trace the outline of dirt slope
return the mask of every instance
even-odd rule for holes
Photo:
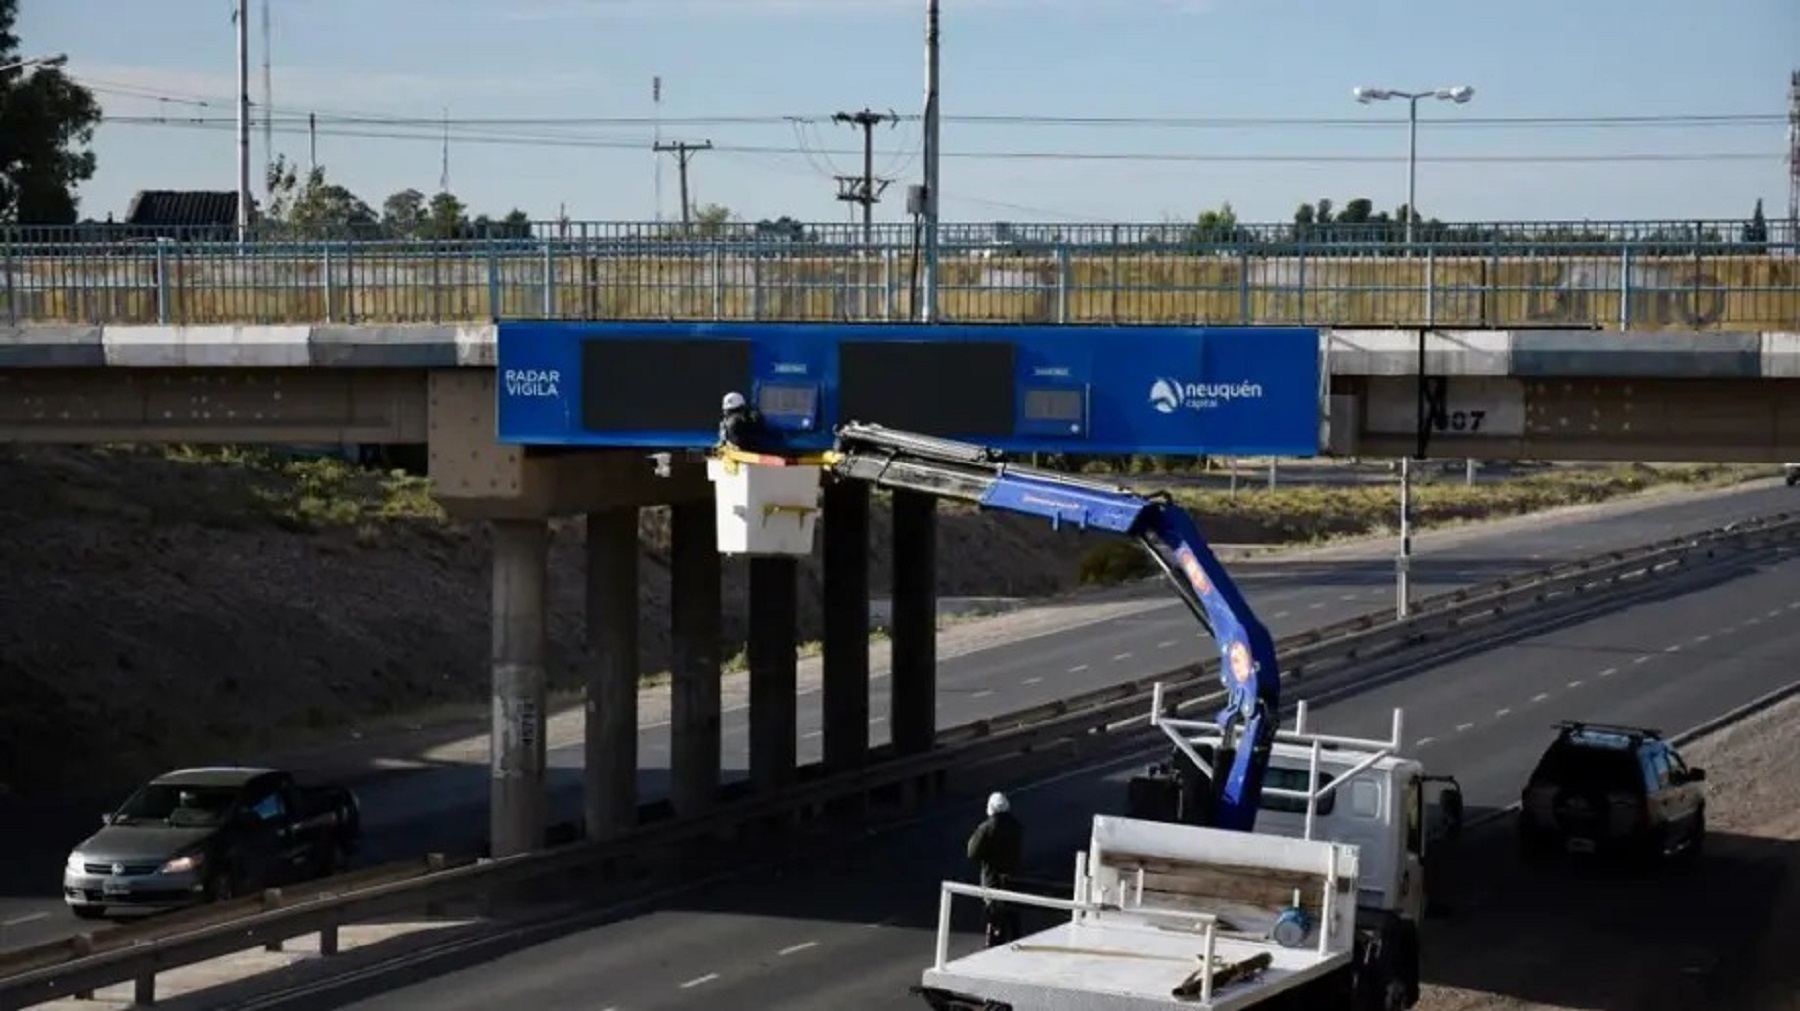
[[[487,683],[488,601],[485,530],[444,521],[420,479],[365,474],[335,462],[279,463],[209,452],[0,448],[0,767],[0,788],[23,794],[135,778],[155,767],[283,748],[325,727],[482,696]],[[944,595],[1045,595],[1073,587],[1087,539],[1010,518],[946,510],[940,520],[938,585]],[[1278,503],[1279,492],[1249,494],[1208,507],[1208,531],[1219,542],[1250,542],[1367,528],[1391,510],[1391,494],[1301,489]],[[581,656],[581,527],[564,523],[555,530],[552,565],[554,686],[572,686]],[[646,510],[643,531],[644,670],[667,668],[667,513]],[[743,566],[726,563],[726,656],[743,638]],[[801,639],[819,638],[818,567],[809,561],[803,576]],[[889,579],[887,512],[876,506],[872,584],[883,595]],[[1537,490],[1508,508],[1567,504],[1566,489]],[[1441,515],[1462,518],[1486,510],[1446,491]],[[1634,477],[1606,493],[1631,491]]]

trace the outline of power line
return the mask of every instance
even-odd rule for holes
[[[840,175],[836,177],[839,187],[838,200],[861,205],[865,245],[872,245],[873,224],[872,209],[892,180],[875,177],[873,133],[875,128],[884,122],[898,124],[899,116],[893,113],[876,113],[866,107],[857,113],[841,112],[832,116],[834,122],[855,126],[862,130],[864,139],[863,152],[863,170],[860,176]]]
[[[942,157],[963,160],[1079,162],[1087,161],[1280,164],[1388,164],[1405,161],[1405,155],[1364,155],[1317,153],[1210,153],[1155,151],[1080,151],[1041,149],[1000,149],[992,150],[944,150]],[[1649,151],[1580,154],[1421,155],[1419,162],[1451,164],[1597,164],[1650,162],[1781,162],[1786,156],[1781,152],[1716,150],[1691,152]],[[642,140],[568,136],[465,133],[453,135],[459,143],[596,150],[642,150]],[[107,124],[173,128],[224,129],[232,125],[227,118],[201,118],[147,117],[102,117]],[[441,120],[436,131],[410,132],[319,126],[319,134],[375,140],[422,140],[442,144]],[[749,144],[709,144],[701,149],[737,154],[797,157],[804,153],[791,147]],[[306,130],[305,122],[276,124],[276,132],[297,133]],[[843,156],[860,156],[860,150],[839,149],[818,152]]]

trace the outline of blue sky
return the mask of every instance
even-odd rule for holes
[[[1300,200],[1365,195],[1390,208],[1405,198],[1405,103],[1357,105],[1349,93],[1358,84],[1414,90],[1466,83],[1478,91],[1471,104],[1424,103],[1418,200],[1425,214],[1459,220],[1745,217],[1759,196],[1775,218],[1786,211],[1786,88],[1800,38],[1800,3],[1775,0],[943,0],[943,213],[946,220],[1103,222],[1184,219],[1229,200],[1243,220],[1287,220]],[[305,115],[319,115],[318,157],[332,176],[375,204],[398,188],[437,189],[443,128],[418,121],[450,117],[450,186],[479,212],[521,207],[538,218],[651,220],[657,212],[653,126],[604,121],[652,117],[651,77],[663,77],[662,138],[715,142],[692,161],[694,200],[723,203],[743,216],[846,220],[830,175],[860,171],[859,132],[828,122],[831,112],[869,107],[916,115],[923,101],[923,0],[272,0],[275,149],[305,163],[310,154]],[[230,0],[25,0],[20,27],[25,55],[67,51],[69,72],[98,89],[109,115],[166,122],[108,122],[98,133],[99,174],[82,190],[84,215],[121,214],[138,188],[234,188],[235,41]],[[901,177],[877,210],[879,220],[900,220],[906,182],[918,179],[918,124],[879,130],[876,171]],[[1307,123],[1190,126],[959,123],[958,116],[1314,120]],[[1756,116],[1761,120],[1719,124],[1507,125],[1473,119]],[[260,0],[252,3],[252,99],[261,102]],[[662,214],[679,214],[672,160],[662,157]],[[1433,161],[1498,157],[1614,158],[1555,162]],[[705,117],[770,117],[763,123],[675,123]],[[1087,158],[990,158],[992,153],[1080,154]],[[259,194],[264,153],[260,128],[253,146]]]

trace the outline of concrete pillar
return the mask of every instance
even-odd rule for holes
[[[892,496],[893,534],[890,709],[893,742],[897,754],[912,754],[930,750],[935,740],[936,576],[935,567],[936,498],[920,493],[896,490]]]
[[[611,838],[635,827],[637,808],[639,629],[639,572],[638,507],[619,507],[586,514],[586,629],[589,652],[585,733],[584,820],[589,839]]]
[[[869,742],[870,675],[869,660],[869,487],[861,482],[827,481],[823,494],[823,555],[822,758],[829,771],[852,769],[865,763]]]
[[[547,795],[544,727],[547,684],[548,613],[547,602],[548,525],[545,520],[495,520],[493,524],[491,649],[492,701],[490,848],[496,858],[540,848],[546,823]]]
[[[797,699],[798,567],[794,558],[770,557],[749,560],[748,648],[750,721],[749,742],[750,775],[756,791],[775,792],[793,783],[797,759]]]
[[[671,506],[672,685],[671,748],[671,798],[677,817],[702,812],[715,803],[721,778],[721,668],[719,644],[721,632],[720,558],[718,554],[713,502],[704,500]]]

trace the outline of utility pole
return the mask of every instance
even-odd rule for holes
[[[926,79],[922,150],[923,174],[922,215],[923,235],[922,294],[919,315],[922,322],[934,322],[937,316],[939,195],[939,175],[941,124],[939,103],[940,33],[940,0],[927,0],[926,51]]]
[[[713,145],[710,139],[699,143],[679,142],[667,143],[657,142],[653,144],[653,151],[660,153],[673,153],[677,159],[679,179],[679,193],[682,205],[681,216],[684,234],[691,227],[691,207],[689,195],[689,166],[692,155],[700,151],[712,149]]]
[[[236,31],[238,92],[237,103],[238,189],[237,224],[239,242],[243,243],[249,239],[251,192],[251,142],[249,78],[250,70],[249,21],[248,0],[237,0],[234,17]]]
[[[861,176],[836,176],[839,187],[837,200],[862,205],[863,243],[866,250],[873,247],[872,209],[892,180],[876,179],[873,170],[873,128],[885,122],[898,124],[899,117],[892,113],[877,113],[866,108],[856,113],[839,112],[833,115],[833,122],[857,126],[864,132],[864,148],[863,171]]]

